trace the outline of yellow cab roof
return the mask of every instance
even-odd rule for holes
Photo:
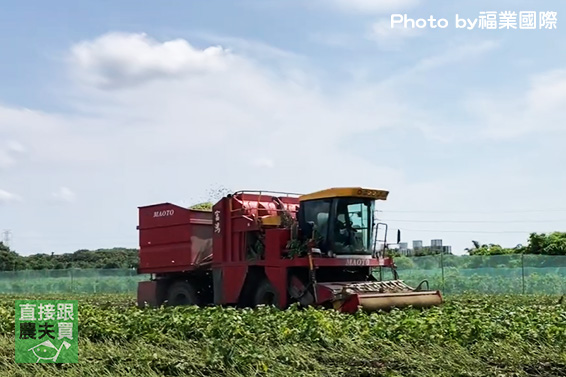
[[[303,195],[299,197],[299,201],[306,201],[310,200],[331,198],[338,197],[348,197],[369,198],[377,200],[386,200],[390,191],[378,189],[373,189],[358,187],[343,187],[341,188],[331,188]]]

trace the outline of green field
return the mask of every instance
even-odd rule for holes
[[[560,304],[558,296],[456,296],[448,298],[443,306],[421,311],[409,309],[383,313],[349,315],[315,309],[278,311],[274,309],[239,310],[219,307],[202,309],[189,307],[157,309],[136,309],[132,295],[84,295],[64,298],[79,298],[79,365],[14,365],[14,301],[15,297],[32,298],[28,295],[0,296],[0,348],[0,375],[5,376],[246,376],[550,376],[563,376],[566,370],[566,303]]]

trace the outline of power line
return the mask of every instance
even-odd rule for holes
[[[402,222],[427,223],[543,223],[562,222],[566,222],[566,219],[550,220],[418,220],[396,219],[382,219],[381,221],[395,222],[393,221]]]
[[[449,213],[472,214],[489,214],[512,213],[530,213],[553,212],[566,212],[566,209],[559,209],[555,208],[553,209],[535,209],[513,210],[502,210],[480,211],[458,210],[377,210],[377,212],[388,213],[428,213],[426,214],[435,213]]]
[[[475,234],[479,233],[492,234],[529,234],[534,232],[532,230],[528,231],[471,231],[461,230],[463,231],[457,230],[433,230],[419,229],[415,229],[399,228],[400,230],[405,231],[423,232],[442,233],[466,233]]]

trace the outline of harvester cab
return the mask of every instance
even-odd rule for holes
[[[300,205],[298,215],[299,226],[305,236],[313,238],[316,245],[315,251],[327,256],[338,258],[356,256],[362,258],[370,258],[385,257],[390,243],[387,243],[387,235],[388,229],[386,223],[376,223],[375,215],[375,200],[386,200],[389,191],[354,188],[339,188],[321,191],[299,197]],[[396,244],[400,243],[401,234],[398,230]],[[380,229],[384,229],[383,239],[379,239]]]
[[[356,188],[333,188],[298,197],[300,204],[297,219],[305,237],[310,238],[311,254],[322,257],[346,260],[345,266],[360,267],[368,267],[368,274],[361,280],[359,275],[351,281],[317,282],[318,289],[330,291],[333,298],[333,306],[344,311],[351,311],[354,304],[370,311],[392,307],[402,307],[406,306],[425,307],[437,305],[442,302],[440,291],[422,290],[423,284],[429,282],[423,281],[414,289],[400,280],[393,260],[388,254],[389,245],[401,243],[401,233],[398,229],[396,243],[387,243],[388,227],[386,223],[376,222],[375,215],[375,204],[377,200],[386,200],[390,192],[383,190]]]

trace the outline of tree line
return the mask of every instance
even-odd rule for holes
[[[534,233],[530,234],[527,245],[518,245],[513,248],[505,248],[496,244],[482,244],[477,241],[472,241],[474,247],[466,249],[469,255],[494,255],[517,254],[551,255],[566,255],[566,232],[553,232],[549,234],[541,233],[542,234]]]
[[[58,269],[80,268],[84,269],[91,268],[102,269],[125,268],[138,268],[138,249],[119,248],[90,250],[78,250],[72,253],[60,254],[37,254],[26,256],[22,256],[0,242],[0,271],[29,270]]]
[[[91,250],[78,250],[72,253],[60,254],[37,254],[26,256],[19,255],[0,241],[0,271],[29,270],[57,269],[80,268],[85,269],[89,268],[104,269],[127,268],[137,268],[139,263],[138,248],[119,248]],[[477,241],[473,241],[473,247],[466,250],[469,255],[498,255],[521,254],[544,255],[566,255],[566,232],[555,232],[548,234],[542,234],[533,233],[529,236],[528,245],[518,245],[513,248],[505,248],[496,244],[482,244]],[[211,203],[200,203],[198,206],[207,211],[210,207]],[[428,251],[424,250],[421,255],[435,254],[434,250]]]

